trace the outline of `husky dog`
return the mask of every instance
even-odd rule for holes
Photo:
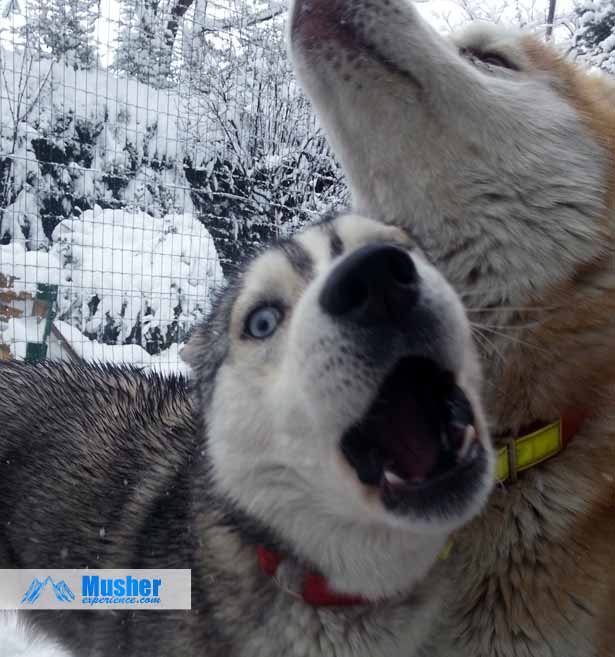
[[[210,318],[195,332],[184,352],[194,371],[192,408],[184,381],[117,367],[7,364],[0,368],[0,568],[193,568],[193,612],[28,612],[27,618],[65,641],[78,657],[117,655],[121,657],[243,656],[407,657],[419,650],[438,611],[448,563],[436,559],[451,534],[479,512],[492,487],[494,461],[479,399],[480,374],[462,304],[441,275],[416,250],[404,231],[351,214],[330,219],[259,254],[221,295]]]
[[[463,532],[454,552],[460,578],[442,653],[472,656],[585,657],[615,655],[615,484],[615,273],[613,265],[615,213],[615,86],[608,79],[581,71],[532,36],[481,23],[445,40],[423,21],[409,0],[295,0],[290,23],[291,50],[295,68],[349,177],[355,207],[386,222],[410,229],[422,248],[462,295],[475,321],[486,374],[486,406],[492,432],[511,456],[510,440],[559,419],[578,429],[568,448],[497,489],[488,511]]]

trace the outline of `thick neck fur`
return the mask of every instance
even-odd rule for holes
[[[604,77],[590,76],[564,60],[535,39],[527,37],[523,43],[533,69],[554,75],[558,92],[568,99],[593,137],[604,150],[607,158],[600,237],[594,236],[598,252],[588,261],[578,256],[574,274],[566,279],[557,281],[529,297],[528,311],[519,315],[521,323],[530,324],[518,337],[525,342],[508,351],[506,366],[500,364],[496,373],[498,385],[509,394],[503,395],[496,390],[490,392],[492,415],[499,421],[507,416],[513,429],[522,422],[524,414],[531,419],[557,416],[571,409],[600,414],[615,384],[615,252],[615,85]],[[519,395],[510,395],[510,391],[518,391]]]
[[[460,291],[468,307],[482,355],[486,381],[484,393],[494,435],[513,432],[536,421],[550,421],[571,410],[591,413],[602,405],[615,383],[615,278],[614,257],[615,197],[615,85],[602,78],[591,79],[530,38],[527,47],[536,65],[552,72],[556,66],[560,77],[558,92],[570,100],[584,125],[588,137],[597,141],[603,179],[608,181],[600,191],[583,172],[550,171],[551,180],[537,180],[534,199],[531,188],[515,208],[507,207],[503,214],[497,198],[488,197],[486,206],[464,197],[466,190],[448,189],[463,216],[454,218],[454,211],[425,212],[430,218],[430,225],[423,224],[420,209],[414,211],[413,234]],[[408,208],[417,208],[414,192],[409,196],[402,176],[399,186],[354,187],[356,204],[376,212],[386,207],[385,221],[407,223]],[[566,186],[565,198],[577,199],[573,213],[565,204],[558,189],[549,196],[549,184]],[[545,236],[535,224],[544,218]],[[436,185],[447,187],[446,175]],[[502,195],[518,192],[501,188]],[[527,222],[528,229],[521,227],[516,222]],[[381,203],[385,194],[389,203]]]
[[[571,102],[581,120],[604,151],[607,159],[602,216],[597,226],[601,234],[592,236],[596,249],[594,256],[587,260],[577,253],[574,274],[527,295],[527,310],[516,313],[507,323],[524,327],[514,334],[518,344],[506,346],[506,359],[499,358],[495,348],[489,355],[489,364],[491,387],[486,391],[492,416],[499,427],[516,430],[529,420],[552,418],[571,410],[600,414],[615,383],[615,353],[612,347],[615,342],[615,271],[614,265],[615,207],[615,85],[604,77],[590,77],[533,38],[527,37],[522,41],[533,70],[553,75],[558,92]]]
[[[438,566],[429,578],[414,587],[411,593],[378,603],[344,608],[313,607],[303,601],[300,594],[305,565],[300,563],[291,555],[282,563],[275,578],[265,575],[258,565],[254,541],[263,537],[255,528],[253,522],[241,514],[229,514],[205,496],[200,496],[201,507],[196,522],[201,539],[197,559],[193,567],[209,574],[208,580],[203,582],[217,618],[219,651],[212,654],[239,657],[269,657],[276,655],[295,657],[403,657],[416,654],[427,641],[429,632],[438,612],[444,584],[443,576],[446,564]],[[216,582],[215,597],[211,592],[211,582]]]

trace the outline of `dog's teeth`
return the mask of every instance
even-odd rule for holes
[[[477,437],[476,429],[473,425],[469,425],[465,428],[464,435],[462,445],[458,453],[458,460],[463,460],[467,456],[470,449]]]
[[[384,470],[384,476],[387,482],[392,485],[397,486],[405,484],[405,481],[393,472],[389,470]]]

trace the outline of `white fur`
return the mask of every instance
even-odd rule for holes
[[[34,631],[27,627],[19,617],[17,613],[0,612],[0,657],[72,657],[69,653],[59,647],[56,643],[46,639],[40,635],[38,631]]]

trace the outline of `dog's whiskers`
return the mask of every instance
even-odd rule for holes
[[[465,309],[467,313],[479,313],[492,314],[500,312],[515,312],[524,313],[535,312],[539,313],[561,309],[563,306],[505,306],[483,307],[477,307],[467,306]]]
[[[472,325],[472,332],[480,351],[485,355],[492,353],[496,354],[503,363],[505,359],[503,354],[497,346],[494,341],[482,333],[479,327]]]
[[[519,344],[529,348],[535,351],[543,354],[548,355],[547,351],[538,346],[520,338],[507,334],[503,332],[490,327],[484,326],[479,327],[473,326],[474,329],[488,332],[494,335],[505,339],[511,342]]]
[[[505,331],[514,331],[524,329],[528,329],[535,328],[541,325],[539,321],[533,321],[521,324],[497,324],[478,322],[470,322],[470,323],[473,328],[479,329],[483,328],[488,329],[499,329]]]

